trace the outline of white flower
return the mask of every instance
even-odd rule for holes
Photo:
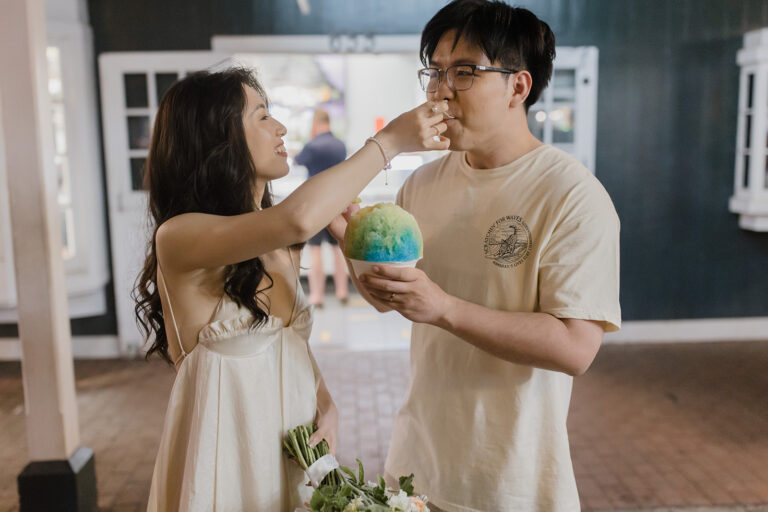
[[[357,512],[363,508],[364,503],[361,497],[357,497],[348,503],[343,512]]]
[[[387,504],[390,507],[394,510],[400,512],[410,512],[412,503],[410,498],[408,496],[404,491],[400,490],[398,494],[394,495],[388,499]]]
[[[426,505],[428,499],[424,496],[410,496],[411,504],[411,512],[430,512],[430,509]]]

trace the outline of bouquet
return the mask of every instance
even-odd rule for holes
[[[313,448],[309,446],[308,438],[318,428],[315,424],[297,426],[286,434],[282,448],[289,458],[297,462],[308,475],[315,490],[308,505],[311,512],[429,512],[426,496],[414,495],[413,481],[414,475],[400,477],[397,491],[387,488],[384,479],[377,475],[378,482],[366,482],[363,464],[357,459],[358,469],[356,473],[348,467],[340,466],[329,452],[327,442],[323,440]]]

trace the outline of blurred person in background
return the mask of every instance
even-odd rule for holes
[[[310,135],[311,139],[294,159],[296,163],[307,168],[309,178],[345,160],[346,156],[346,148],[343,142],[332,134],[330,127],[330,119],[327,111],[320,109],[315,109]],[[348,278],[346,270],[346,263],[334,237],[330,235],[327,229],[323,229],[308,240],[311,258],[311,265],[309,273],[309,303],[322,308],[324,295],[326,278],[323,267],[322,254],[322,243],[327,242],[332,246],[334,261],[334,283],[335,295],[344,305],[348,301]]]

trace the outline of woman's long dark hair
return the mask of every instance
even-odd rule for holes
[[[193,212],[227,216],[242,214],[255,211],[254,192],[257,173],[245,138],[242,117],[246,104],[245,86],[253,87],[267,102],[265,92],[250,70],[233,68],[220,72],[212,73],[204,71],[191,74],[172,86],[164,96],[157,113],[143,183],[149,194],[149,222],[152,234],[143,268],[133,291],[137,321],[147,341],[154,336],[153,343],[146,353],[147,359],[155,352],[172,365],[168,350],[168,341],[157,281],[157,255],[155,237],[158,227],[171,218],[181,214]],[[272,286],[273,282],[259,257],[227,266],[224,273],[224,292],[240,306],[245,306],[253,315],[253,325],[257,326],[267,319],[270,306],[258,296]],[[261,200],[261,209],[273,205],[268,185]],[[256,289],[264,278],[267,284],[262,289]]]

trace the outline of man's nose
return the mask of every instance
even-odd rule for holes
[[[441,76],[441,80],[439,82],[437,90],[433,94],[433,100],[443,100],[452,99],[455,93],[449,86],[448,83],[447,72]]]

